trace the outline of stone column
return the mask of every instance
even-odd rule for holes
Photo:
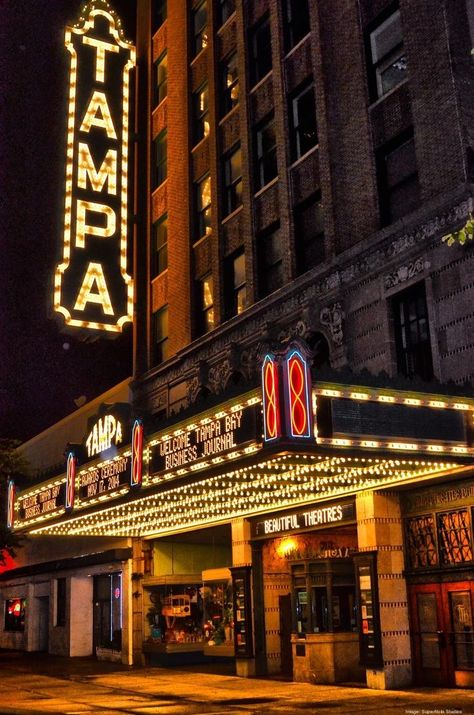
[[[366,669],[367,686],[372,688],[381,689],[399,688],[409,685],[412,680],[412,671],[407,592],[407,585],[404,577],[403,534],[399,497],[397,493],[368,491],[357,494],[356,505],[359,552],[377,551],[378,591],[382,646],[383,669]]]
[[[248,566],[252,564],[252,551],[250,543],[250,523],[246,520],[242,518],[231,521],[232,537],[232,566]],[[236,675],[243,677],[254,677],[256,674],[256,663],[255,658],[236,658]],[[252,595],[252,614],[255,610]],[[253,619],[254,623],[255,626],[255,619]]]
[[[132,545],[131,603],[132,643],[132,660],[134,665],[144,665],[144,659],[143,648],[144,632],[143,595],[142,581],[144,570],[144,556],[142,548],[142,540],[139,538],[132,538]]]

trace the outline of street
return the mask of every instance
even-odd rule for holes
[[[96,713],[101,715],[150,714],[203,715],[209,713],[232,715],[240,713],[280,714],[319,713],[346,715],[381,713],[389,715],[466,715],[474,712],[474,693],[468,690],[443,690],[420,688],[407,691],[374,691],[362,687],[316,686],[311,684],[259,679],[244,680],[224,672],[200,672],[195,669],[132,668],[108,663],[98,663],[91,659],[64,659],[42,654],[23,654],[0,650],[1,694],[0,712],[5,715],[59,713],[63,715],[78,715],[82,713]]]

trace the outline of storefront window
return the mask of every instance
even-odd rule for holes
[[[152,642],[169,644],[186,643],[195,643],[204,642],[202,585],[198,584],[183,586],[165,586],[153,588],[150,593],[150,600],[151,604],[147,614],[147,619],[150,626]]]
[[[229,645],[233,643],[233,624],[232,601],[232,588],[230,582],[220,582],[216,583],[208,583],[203,586],[204,618],[204,623],[203,627],[204,639],[209,645]]]
[[[5,601],[5,631],[24,631],[26,604],[26,599],[21,598],[11,599]]]

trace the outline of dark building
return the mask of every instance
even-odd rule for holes
[[[474,14],[468,2],[337,0],[317,3],[304,0],[203,0],[195,2],[137,0],[137,33],[135,189],[135,369],[131,386],[133,415],[143,420],[144,434],[136,426],[114,453],[106,439],[77,464],[77,475],[57,474],[57,485],[77,502],[55,502],[45,517],[41,504],[51,502],[47,484],[17,495],[15,524],[42,539],[56,535],[108,537],[103,562],[124,579],[122,660],[170,663],[208,656],[235,657],[239,675],[284,673],[318,682],[366,681],[370,687],[401,687],[410,683],[472,686],[474,622],[473,537],[473,401],[465,392],[473,377],[472,245],[442,240],[460,230],[471,217]],[[12,624],[25,608],[16,584],[28,571],[4,573]],[[64,561],[65,579],[70,578],[71,563]]]

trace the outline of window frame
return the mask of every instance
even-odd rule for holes
[[[208,82],[204,81],[192,94],[193,129],[193,146],[197,145],[202,140],[208,136],[210,132],[210,125],[209,121],[210,117],[209,108],[209,89]],[[200,107],[200,99],[203,92],[207,97],[207,102],[203,110]],[[206,129],[206,118],[207,120],[207,132]]]
[[[433,379],[434,372],[428,304],[426,296],[426,289],[424,281],[420,281],[397,293],[391,297],[391,306],[393,319],[397,366],[398,373],[409,378],[416,378],[427,381]],[[411,327],[413,322],[410,318],[410,306],[414,301],[416,305],[416,321],[417,331],[419,335],[421,319],[425,322],[426,338],[413,343],[412,338],[413,332]],[[421,370],[417,369],[417,356],[419,352],[423,358]],[[423,300],[424,315],[418,315],[419,300]],[[413,369],[409,370],[410,361],[413,361]],[[400,317],[403,311],[403,325]]]
[[[219,20],[219,25],[221,26],[225,24],[236,11],[236,5],[235,0],[219,0],[218,16]],[[230,5],[231,7],[230,11],[228,11],[227,6]]]
[[[278,168],[277,145],[275,119],[273,112],[263,119],[254,129],[254,173],[255,191],[261,190],[278,176]],[[275,138],[274,143],[270,149],[264,152],[263,141],[263,134],[271,125],[273,126]],[[267,177],[266,164],[269,158],[274,156],[275,173]]]
[[[153,224],[153,245],[152,278],[155,278],[166,270],[168,269],[168,213],[164,212]],[[159,228],[165,226],[166,226],[166,238],[159,243]]]
[[[398,14],[400,17],[400,10],[398,4],[393,4],[374,21],[370,25],[367,29],[366,34],[366,53],[368,72],[370,98],[373,103],[382,98],[402,84],[407,79],[408,74],[395,84],[388,89],[384,91],[381,80],[381,73],[397,62],[403,59],[405,60],[405,70],[407,67],[405,45],[403,34],[401,40],[395,44],[378,59],[375,59],[374,55],[376,50],[374,38],[375,33],[380,32]]]
[[[215,327],[215,301],[213,276],[211,272],[207,272],[204,276],[197,280],[199,313],[199,325],[198,327],[200,335],[204,335],[212,331]],[[205,286],[206,282],[210,284],[211,303],[206,304],[206,299]]]
[[[25,627],[26,611],[27,599],[23,597],[16,597],[14,598],[5,598],[4,603],[4,626],[3,630],[6,632],[25,632]],[[15,620],[16,617],[11,617],[8,611],[10,603],[14,603],[20,601],[20,614],[18,617],[18,621]]]
[[[269,254],[267,244],[270,236],[278,236],[281,243],[283,239],[280,223],[276,222],[258,234],[257,239],[258,282],[258,294],[260,299],[264,298],[278,290],[284,285],[283,259],[284,253],[282,244],[280,244],[280,253],[278,259],[269,264],[266,259]],[[276,266],[279,266],[279,272],[281,272],[281,280],[279,285],[272,287],[267,280],[269,275],[274,272]]]
[[[153,140],[153,190],[159,187],[167,178],[167,130],[165,127]],[[164,145],[164,150],[163,157],[159,161],[160,148],[162,149]]]
[[[212,184],[210,172],[206,172],[194,185],[195,189],[195,212],[194,243],[204,238],[212,233]],[[209,202],[205,205],[202,204],[202,191],[201,186],[209,179]],[[206,220],[207,211],[209,214],[209,221]]]
[[[379,199],[380,217],[383,226],[389,225],[393,223],[417,208],[420,202],[420,191],[418,167],[416,152],[416,148],[413,131],[412,129],[408,129],[390,141],[378,148],[376,154],[377,179]],[[405,175],[394,184],[389,184],[389,175],[388,166],[389,158],[394,156],[397,151],[401,151],[410,142],[413,146],[413,152],[415,169],[409,173]],[[395,195],[395,191],[413,182],[413,188],[416,194],[416,200],[411,204],[406,211],[401,214],[397,215],[394,210],[395,206],[392,199]]]
[[[312,76],[303,82],[290,96],[289,104],[290,126],[290,137],[291,157],[293,163],[305,155],[319,144],[318,129],[315,98],[315,86]],[[304,121],[304,115],[300,118],[298,109],[300,99],[310,93],[312,94],[312,101],[311,105],[314,115],[315,141],[305,149],[302,148],[302,139],[301,135],[303,131]]]
[[[307,37],[311,30],[310,21],[309,5],[308,0],[304,0],[305,4],[305,13],[307,24],[307,30],[303,34],[296,36],[294,31],[295,27],[295,22],[292,20],[295,14],[294,11],[293,4],[296,4],[300,10],[300,16],[302,15],[301,10],[302,0],[283,0],[283,16],[285,35],[285,49],[288,54],[296,45],[306,37]]]
[[[152,313],[152,334],[153,338],[152,353],[152,361],[153,365],[157,365],[161,364],[167,360],[169,356],[169,305],[165,304],[160,308]],[[165,315],[166,326],[167,330],[163,332],[157,330],[159,322],[159,318]]]
[[[239,98],[235,100],[232,97],[232,93],[235,88],[237,88],[237,98],[239,96],[240,88],[238,68],[238,56],[237,51],[232,51],[227,57],[220,61],[219,68],[220,94],[221,116],[223,117],[227,115],[233,108],[239,104]],[[235,58],[235,66],[237,70],[237,77],[229,84],[227,84],[227,78],[229,74],[230,61]]]
[[[167,18],[167,0],[153,0],[152,8],[152,34],[155,34],[162,25],[163,25]]]
[[[207,4],[207,0],[201,0],[191,9],[192,29],[191,35],[192,37],[193,51],[192,55],[195,57],[208,46],[208,32],[209,16]],[[205,9],[205,22],[197,29],[196,20],[200,10],[204,7]]]
[[[225,296],[226,318],[229,319],[244,312],[247,306],[247,280],[245,260],[245,249],[242,247],[225,259],[225,283],[224,281]],[[243,259],[244,276],[244,280],[236,285],[236,275],[235,264],[239,259]],[[239,311],[239,295],[243,290],[243,306],[241,311]]]
[[[249,31],[249,49],[250,87],[253,87],[261,81],[273,68],[270,15],[267,11]],[[260,36],[263,28],[268,28],[268,42],[262,43]],[[266,61],[262,69],[260,62],[262,59],[261,54]],[[269,53],[267,58],[263,53],[267,49]]]
[[[315,267],[325,260],[325,242],[324,219],[324,207],[320,190],[317,191],[293,208],[294,224],[294,235],[295,251],[297,267],[297,274],[301,275]],[[319,205],[320,209],[322,222],[322,230],[310,236],[305,235],[301,227],[302,217],[305,212]],[[320,242],[322,243],[321,257],[316,261],[310,260],[310,255],[312,251],[308,250],[308,246],[314,246]],[[310,225],[315,225],[312,221]]]
[[[242,205],[242,188],[243,184],[242,173],[242,155],[240,142],[223,156],[223,179],[224,217],[228,216],[236,210]],[[233,178],[232,173],[232,159],[238,152],[240,155],[240,173],[237,178]],[[236,187],[240,187],[239,191]]]
[[[156,108],[167,96],[167,81],[168,77],[167,64],[167,51],[165,50],[155,62],[154,65],[154,75],[155,79],[154,86],[154,103]],[[162,61],[166,61],[165,68],[165,78],[160,81],[159,80],[160,65],[164,62]],[[162,89],[164,85],[164,94],[162,94]]]

